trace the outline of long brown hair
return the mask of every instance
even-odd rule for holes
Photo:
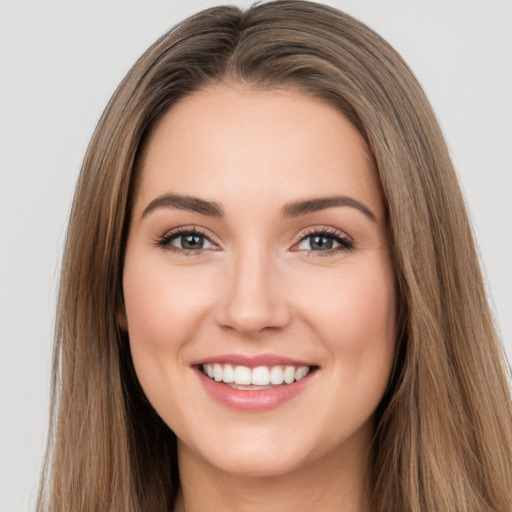
[[[370,28],[333,8],[299,0],[281,0],[256,5],[244,11],[231,6],[208,9],[179,24],[150,47],[128,73],[110,100],[91,140],[76,189],[62,269],[57,320],[50,438],[38,505],[39,512],[99,511],[152,512],[171,510],[179,484],[175,437],[147,402],[134,373],[126,335],[118,328],[117,315],[123,305],[122,282],[123,252],[138,169],[137,162],[148,136],[166,111],[183,96],[214,83],[235,82],[262,89],[290,87],[334,105],[358,128],[371,153],[386,205],[389,239],[400,295],[402,329],[397,345],[395,366],[389,387],[378,409],[369,480],[374,511],[510,512],[512,508],[512,410],[504,357],[489,310],[467,214],[443,136],[421,87],[399,55]]]

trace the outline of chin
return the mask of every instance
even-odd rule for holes
[[[284,475],[293,472],[304,463],[308,453],[312,451],[307,449],[305,445],[300,443],[295,433],[283,440],[283,431],[277,434],[265,433],[260,430],[259,434],[255,429],[253,436],[249,435],[242,436],[232,435],[227,431],[221,440],[209,439],[191,447],[185,445],[184,441],[179,441],[179,452],[193,452],[198,461],[203,461],[223,472],[235,475],[251,477],[272,477]]]
[[[277,454],[268,452],[264,453],[254,453],[232,454],[229,451],[226,455],[210,460],[210,463],[222,471],[229,474],[248,477],[256,477],[261,478],[282,476],[296,471],[301,465],[301,461],[296,452],[292,458],[280,453]]]

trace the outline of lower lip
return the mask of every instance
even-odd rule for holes
[[[241,390],[232,388],[224,383],[215,381],[207,376],[198,368],[196,370],[202,384],[206,390],[215,400],[228,407],[244,411],[263,411],[273,409],[281,405],[295,397],[307,386],[310,379],[310,373],[302,379],[291,384],[284,384],[270,389],[260,390]]]

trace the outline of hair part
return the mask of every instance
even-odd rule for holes
[[[374,512],[454,510],[460,512],[511,511],[512,409],[505,371],[506,365],[486,299],[477,254],[459,185],[440,129],[428,101],[409,68],[389,44],[363,24],[333,8],[300,0],[280,0],[256,5],[244,11],[234,7],[209,8],[179,24],[148,49],[122,81],[103,113],[87,150],[76,189],[63,260],[55,336],[51,430],[38,507],[39,512],[122,510],[129,512],[172,510],[179,483],[175,437],[149,404],[135,376],[127,336],[116,322],[123,307],[122,277],[124,248],[144,145],[162,116],[182,97],[212,85],[231,84],[258,89],[292,88],[335,106],[358,130],[368,146],[385,203],[390,246],[399,291],[401,328],[392,380],[376,413],[377,424],[369,468],[369,488]]]

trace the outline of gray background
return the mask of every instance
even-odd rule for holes
[[[28,511],[34,500],[46,434],[53,321],[60,258],[73,189],[86,145],[105,104],[119,81],[144,49],[178,20],[200,9],[220,2],[202,0],[172,1],[46,1],[0,0],[0,512]],[[508,353],[512,355],[512,120],[512,2],[504,0],[380,0],[334,0],[326,2],[356,16],[387,38],[411,65],[430,97],[444,131],[466,195],[487,276],[489,290]]]

